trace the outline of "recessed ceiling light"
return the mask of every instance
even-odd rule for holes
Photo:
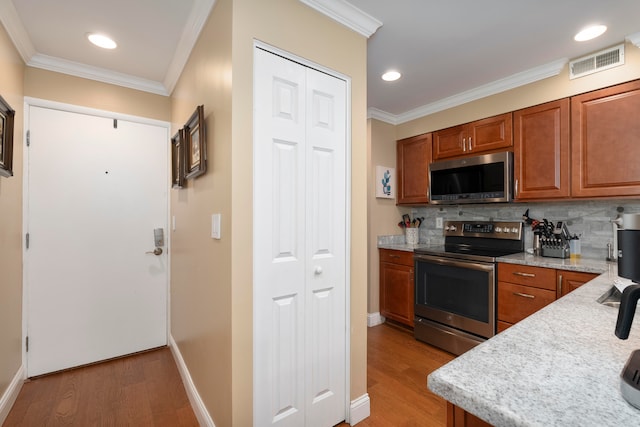
[[[398,80],[401,76],[401,74],[399,72],[395,71],[388,71],[382,75],[382,79],[386,81],[393,81]]]
[[[608,28],[604,25],[593,25],[582,30],[574,36],[574,41],[587,41],[595,38],[603,34]]]
[[[115,49],[117,46],[116,42],[110,38],[106,36],[101,34],[93,33],[86,35],[90,42],[99,47],[106,49]]]

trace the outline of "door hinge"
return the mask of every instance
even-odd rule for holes
[[[26,233],[25,240],[26,249],[29,249],[30,241],[30,234],[28,233]]]
[[[29,337],[27,336],[25,340],[26,352],[30,351],[29,350]]]
[[[28,148],[30,145],[30,130],[27,130],[26,135],[26,144]]]

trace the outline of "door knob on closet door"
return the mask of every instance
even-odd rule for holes
[[[322,267],[318,266],[316,266],[314,270],[314,274],[317,275],[318,275],[322,274],[323,270]]]

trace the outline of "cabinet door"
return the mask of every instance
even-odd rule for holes
[[[570,121],[569,98],[560,100],[528,108],[514,112],[514,157],[515,199],[520,200],[545,199],[552,198],[569,197],[570,191],[569,181],[570,175],[569,147],[570,141],[569,135]]]
[[[571,97],[572,167],[572,197],[631,196],[640,194],[640,152],[640,121],[638,117],[640,110],[640,80]]]
[[[397,199],[397,204],[424,204],[428,203],[428,165],[431,160],[432,135],[429,133],[397,141],[397,176],[398,184],[397,188],[398,192]]]
[[[460,125],[434,132],[433,137],[433,159],[436,160],[459,156],[465,154],[467,149],[466,142],[466,125]]]
[[[549,290],[520,285],[504,282],[498,282],[498,314],[497,319],[500,321],[514,324],[527,317],[540,309],[556,300],[556,291]]]
[[[571,271],[561,270],[557,270],[557,281],[558,285],[557,294],[557,299],[569,293],[591,280],[598,276],[598,274]]]
[[[404,265],[380,262],[380,311],[382,315],[388,318],[412,327],[414,326],[414,268]]]
[[[513,146],[512,127],[512,113],[507,113],[501,115],[487,118],[470,123],[467,136],[468,153],[479,153]]]

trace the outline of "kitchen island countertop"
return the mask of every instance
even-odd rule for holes
[[[633,350],[640,348],[640,319],[636,319],[628,340],[619,340],[614,333],[618,309],[595,302],[601,295],[610,289],[617,274],[616,263],[603,263],[605,270],[600,276],[462,355],[428,376],[428,388],[441,397],[495,426],[607,426],[640,425],[640,411],[626,402],[619,392],[620,374],[627,359]],[[556,260],[568,265],[544,265],[553,268],[573,269],[569,260]],[[516,263],[526,263],[525,254],[510,260]],[[583,266],[578,269],[574,263],[575,270],[586,271]]]

